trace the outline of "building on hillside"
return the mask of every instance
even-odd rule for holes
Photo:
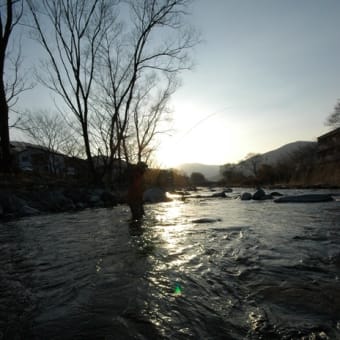
[[[327,133],[319,137],[318,138],[318,156],[319,162],[332,162],[339,161],[340,159],[340,127]]]
[[[94,165],[96,170],[99,174],[104,175],[105,178],[109,178],[112,180],[116,180],[120,178],[126,171],[129,165],[126,161],[122,160],[116,158],[112,159],[111,171],[110,175],[107,170],[108,170],[110,161],[110,158],[106,156],[95,156],[91,159],[93,159]]]
[[[11,144],[11,153],[14,160],[14,163],[18,171],[29,172],[45,175],[52,175],[60,177],[77,175],[76,166],[81,160],[74,161],[73,158],[67,156],[57,152],[52,151],[45,147],[24,142],[19,142],[13,141]],[[83,168],[83,163],[80,167],[78,168]]]
[[[88,178],[89,174],[88,173],[88,164],[87,160],[74,157],[64,156],[65,168],[65,175],[69,177],[75,177],[78,179],[84,179]]]

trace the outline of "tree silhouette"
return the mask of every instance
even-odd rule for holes
[[[339,99],[337,103],[335,106],[333,111],[328,117],[326,121],[326,125],[332,128],[336,128],[340,127],[340,101]]]
[[[17,56],[13,60],[13,76],[11,80],[9,80],[9,76],[5,73],[6,65],[6,61],[9,61],[9,57],[8,50],[12,34],[14,29],[18,24],[23,14],[23,0],[7,0],[6,2],[0,5],[0,84],[0,171],[6,172],[10,172],[11,168],[10,140],[9,137],[9,109],[12,101],[15,100],[19,93],[24,89],[22,79],[19,74],[20,59],[20,49]]]

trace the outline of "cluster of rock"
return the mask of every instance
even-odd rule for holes
[[[161,188],[155,187],[154,188],[150,188],[146,190],[143,194],[143,201],[146,203],[153,203],[166,202],[172,200],[168,198],[166,194],[166,191]]]
[[[191,195],[191,193],[186,191],[186,192],[177,192],[175,193],[180,194],[185,198],[201,198],[205,199],[212,198],[232,198],[225,193],[230,193],[234,191],[230,188],[226,188],[221,191],[212,193],[213,194],[205,195],[200,195],[202,194],[196,195]],[[215,190],[210,190],[213,191]]]
[[[65,189],[25,190],[18,190],[14,192],[10,190],[6,190],[0,191],[0,218],[21,217],[35,215],[42,213],[48,213],[78,210],[86,208],[105,207],[111,207],[121,203],[125,203],[125,198],[124,194],[113,193],[109,190],[98,188],[91,189],[87,188],[69,188]],[[313,194],[290,196],[284,196],[278,192],[272,192],[268,194],[262,189],[259,188],[255,193],[244,192],[239,196],[242,201],[256,200],[254,201],[272,200],[276,203],[302,203],[323,202],[334,201],[333,194]],[[170,200],[163,189],[159,188],[150,188],[144,192],[143,199],[145,203],[152,203],[165,202]],[[183,196],[194,198],[230,198],[225,194],[232,191],[229,189],[214,193],[209,196]]]
[[[241,194],[240,199],[245,201],[252,200],[264,200],[273,199],[273,198],[278,196],[282,196],[283,195],[277,192],[273,192],[269,194],[268,194],[262,189],[258,189],[254,194],[248,193],[250,192],[245,192]]]
[[[24,190],[18,190],[14,192],[10,190],[0,190],[0,218],[22,217],[26,216],[37,215],[41,213],[51,213],[80,210],[86,208],[111,207],[120,204],[126,203],[126,191],[114,193],[108,190],[99,188],[69,188],[66,189]],[[144,192],[143,199],[145,203],[152,203],[165,202],[170,200],[163,189],[159,188],[150,188]]]
[[[333,195],[331,194],[303,194],[305,195],[287,196],[281,197],[277,199],[274,200],[275,203],[310,203],[327,202],[334,201]]]
[[[284,196],[278,192],[273,192],[267,195],[263,189],[258,189],[254,194],[248,193],[250,192],[245,192],[241,194],[240,198],[245,201],[250,200],[263,200],[274,199],[274,203],[308,203],[327,202],[334,201],[333,194],[312,194],[292,195]]]
[[[18,191],[14,192],[9,190],[4,191],[0,191],[0,218],[13,217],[20,217],[34,215],[43,213],[69,211],[91,207],[108,207],[116,205],[118,202],[117,196],[105,189],[90,189],[80,188],[78,189],[62,189],[27,191]]]

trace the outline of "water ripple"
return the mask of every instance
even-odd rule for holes
[[[340,339],[340,292],[339,288],[340,268],[340,237],[339,202],[278,206],[271,202],[251,203],[234,200],[209,200],[191,199],[186,202],[176,201],[146,207],[147,216],[141,224],[129,223],[129,210],[123,206],[112,209],[87,210],[83,212],[32,217],[0,225],[0,338],[7,339],[303,339]]]

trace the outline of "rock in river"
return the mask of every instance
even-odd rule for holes
[[[226,198],[227,196],[223,190],[222,192],[220,192],[212,194],[212,196],[210,197],[217,198]]]
[[[217,222],[222,220],[219,218],[199,218],[191,221],[193,222],[191,223],[212,223]]]
[[[27,205],[24,205],[19,211],[20,216],[26,216],[37,215],[41,212],[40,211]]]
[[[288,196],[283,196],[278,198],[273,201],[276,203],[310,203],[325,202],[334,201],[333,197],[329,194],[304,194],[306,195]]]
[[[253,195],[253,200],[262,200],[266,199],[266,194],[264,190],[262,189],[258,189]]]
[[[169,201],[168,196],[167,198],[166,193],[163,189],[159,188],[151,188],[147,190],[146,190],[143,195],[143,200],[144,202],[153,203],[164,202]]]
[[[241,200],[251,200],[252,198],[252,194],[247,192],[245,192],[241,194]]]

